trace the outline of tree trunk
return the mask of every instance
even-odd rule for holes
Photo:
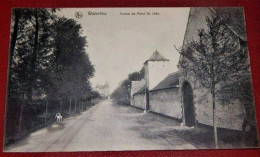
[[[80,100],[79,105],[79,109],[81,113],[82,111],[82,102]]]
[[[31,59],[32,63],[31,61],[32,66],[32,70],[35,70],[36,61],[37,55],[38,41],[39,25],[38,15],[38,11],[36,9],[35,16],[35,27],[34,42],[32,56],[32,61]]]
[[[45,125],[47,121],[48,106],[48,99],[47,99],[45,112]]]
[[[74,110],[76,114],[76,111],[77,99],[75,97],[75,109]]]
[[[30,86],[27,91],[27,98],[29,102],[33,102],[32,101],[33,90]]]
[[[212,78],[212,89],[211,87],[212,99],[213,115],[213,122],[214,134],[215,148],[218,149],[218,140],[216,119],[215,102],[215,90],[216,86],[215,77],[215,71],[214,64],[215,56],[217,51],[216,44],[216,37],[214,34],[212,37],[213,52],[212,57],[211,70],[212,76],[211,80]]]
[[[212,97],[213,111],[213,121],[214,135],[215,148],[218,149],[218,140],[217,129],[216,116],[215,101],[215,86],[212,91]]]
[[[14,9],[14,23],[13,32],[11,37],[10,50],[10,59],[11,61],[14,53],[14,49],[16,44],[18,32],[18,27],[19,21],[21,17],[20,13],[19,15],[19,11],[18,9]]]
[[[22,122],[23,110],[25,102],[25,98],[23,96],[23,101],[21,107],[19,120],[18,133],[18,139],[20,137],[21,127]]]
[[[83,100],[81,103],[81,109],[83,113]]]
[[[69,111],[69,115],[71,115],[71,101],[72,101],[70,97]]]
[[[60,114],[62,111],[62,100],[61,98],[60,107]]]
[[[32,55],[31,62],[31,80],[30,78],[31,87],[28,88],[30,88],[28,95],[28,99],[31,100],[32,100],[32,91],[34,84],[35,78],[36,80],[36,66],[37,52],[38,44],[39,28],[38,11],[37,9],[35,12],[35,25],[34,42]]]

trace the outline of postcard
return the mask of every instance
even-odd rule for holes
[[[9,59],[9,68],[3,148],[3,152],[67,152],[90,151],[168,150],[257,148],[259,147],[247,38],[245,24],[244,9],[236,7],[230,8],[170,7],[166,8],[12,8]]]

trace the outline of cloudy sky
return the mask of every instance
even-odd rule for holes
[[[189,12],[189,8],[86,8],[82,9],[76,8],[71,9],[62,9],[58,15],[77,20],[82,25],[83,31],[83,35],[87,37],[88,46],[87,51],[96,70],[95,75],[91,80],[93,87],[99,84],[109,83],[111,92],[118,86],[121,81],[127,78],[128,74],[133,72],[138,71],[142,68],[143,64],[152,54],[156,49],[166,58],[170,60],[170,64],[172,72],[177,71],[177,65],[179,57],[179,53],[175,50],[174,45],[178,47],[182,45]],[[106,15],[88,15],[89,11],[106,13]],[[80,12],[84,15],[80,18],[75,18],[75,12]],[[138,15],[137,13],[143,13],[147,14],[149,11],[151,15]],[[135,15],[121,15],[125,13],[135,13]],[[154,13],[158,15],[152,15]]]

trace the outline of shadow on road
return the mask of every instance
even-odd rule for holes
[[[54,122],[54,123],[48,126],[47,129],[49,131],[56,131],[61,130],[65,128],[65,124],[62,122]]]
[[[201,125],[194,127],[181,126],[181,123],[171,118],[170,118],[152,113],[145,114],[141,114],[143,110],[132,107],[129,107],[137,111],[135,112],[140,114],[136,117],[136,122],[140,125],[130,128],[135,131],[139,130],[140,134],[140,138],[153,139],[151,140],[160,139],[164,139],[170,143],[177,144],[179,139],[182,139],[189,143],[190,143],[199,149],[214,149],[214,135],[213,128],[208,126],[203,126]],[[219,128],[218,127],[218,131],[219,147],[220,149],[224,149],[247,148],[254,148],[258,147],[256,139],[248,138],[245,132]]]

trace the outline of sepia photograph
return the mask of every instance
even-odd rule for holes
[[[257,125],[246,28],[245,23],[244,9],[239,7],[178,7],[140,8],[13,8],[11,18],[9,53],[8,82],[5,109],[5,123],[3,145],[3,152],[68,152],[91,151],[118,151],[224,149],[259,148]]]

